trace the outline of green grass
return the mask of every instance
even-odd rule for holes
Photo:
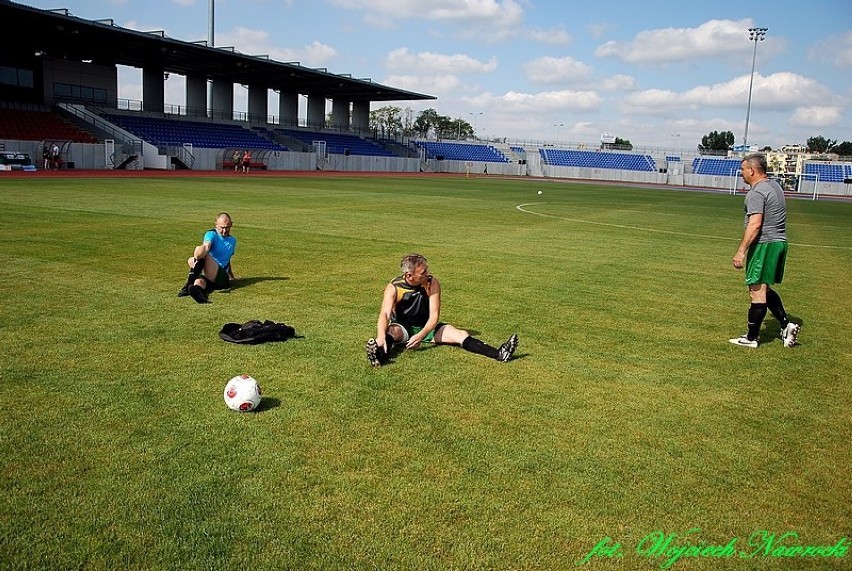
[[[833,544],[852,533],[852,389],[848,379],[852,363],[852,203],[788,200],[790,249],[786,282],[778,288],[790,314],[803,323],[800,347],[783,349],[769,315],[758,351],[729,346],[727,339],[743,332],[748,302],[742,276],[730,263],[742,231],[742,196],[541,182],[453,178],[203,177],[188,179],[10,179],[0,182],[4,276],[0,288],[0,569],[572,569],[605,535],[623,543],[622,558],[589,562],[593,569],[656,569],[666,560],[639,556],[634,548],[648,533],[702,529],[692,543],[723,544],[736,537],[742,550],[754,531],[798,532],[801,544]],[[497,346],[515,329],[522,339],[517,359],[503,365],[450,346],[402,354],[391,366],[372,371],[363,354],[364,341],[373,334],[382,290],[408,251],[425,253],[444,290],[442,318]],[[210,306],[174,297],[186,274],[184,261],[221,209],[231,212],[239,244],[233,264],[243,287],[213,294]],[[850,569],[851,553],[841,558],[682,559],[674,569]],[[252,347],[226,344],[216,334],[224,323],[266,319],[292,324],[303,339]],[[234,414],[221,401],[225,381],[246,371],[265,388],[261,412]]]

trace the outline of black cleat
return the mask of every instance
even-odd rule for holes
[[[506,341],[499,347],[498,352],[497,360],[503,362],[509,361],[517,348],[519,342],[517,333],[513,333],[507,341]]]
[[[187,285],[184,285],[179,291],[177,295],[177,297],[185,297],[190,295],[189,290]]]
[[[378,367],[382,366],[381,360],[379,355],[381,350],[377,344],[375,338],[371,338],[367,341],[365,350],[368,360],[373,367]]]
[[[208,303],[208,296],[203,287],[195,285],[189,286],[189,294],[197,303],[201,304]]]

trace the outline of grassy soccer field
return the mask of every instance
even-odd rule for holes
[[[781,557],[776,546],[833,546],[852,533],[852,335],[852,203],[788,200],[790,252],[785,282],[778,288],[792,317],[803,324],[799,347],[783,349],[775,320],[767,315],[759,350],[735,347],[726,340],[744,332],[748,302],[742,276],[730,263],[742,232],[742,196],[487,178],[237,177],[1,180],[3,276],[0,293],[0,569],[273,570],[570,569],[605,538],[615,556],[594,556],[582,569],[658,569],[672,560],[674,547],[736,544],[736,557],[682,556],[673,569],[850,569],[852,555]],[[521,342],[515,359],[505,365],[449,346],[404,353],[386,368],[371,370],[363,354],[364,340],[373,335],[382,290],[409,250],[425,254],[443,286],[442,318],[497,346],[515,330]],[[230,211],[239,243],[233,265],[242,282],[203,306],[175,295],[186,276],[185,260],[220,210]],[[239,346],[222,342],[217,334],[223,323],[270,319],[293,325],[302,338],[277,344]],[[258,413],[231,413],[221,398],[227,379],[248,372],[262,384],[265,398]],[[677,535],[665,549],[654,552],[656,533]],[[761,534],[778,534],[768,550]]]

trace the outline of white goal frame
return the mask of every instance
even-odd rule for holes
[[[819,174],[815,173],[800,173],[797,183],[797,193],[804,194],[808,194],[812,195],[812,200],[818,200],[818,192]],[[803,189],[803,183],[809,183],[809,179],[813,181],[813,186],[812,191],[809,189]]]

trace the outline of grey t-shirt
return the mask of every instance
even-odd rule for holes
[[[766,179],[759,182],[750,189],[746,195],[744,204],[745,216],[745,225],[747,225],[750,214],[763,213],[763,224],[757,242],[762,243],[778,241],[786,241],[786,205],[783,190],[779,184],[773,180]]]

